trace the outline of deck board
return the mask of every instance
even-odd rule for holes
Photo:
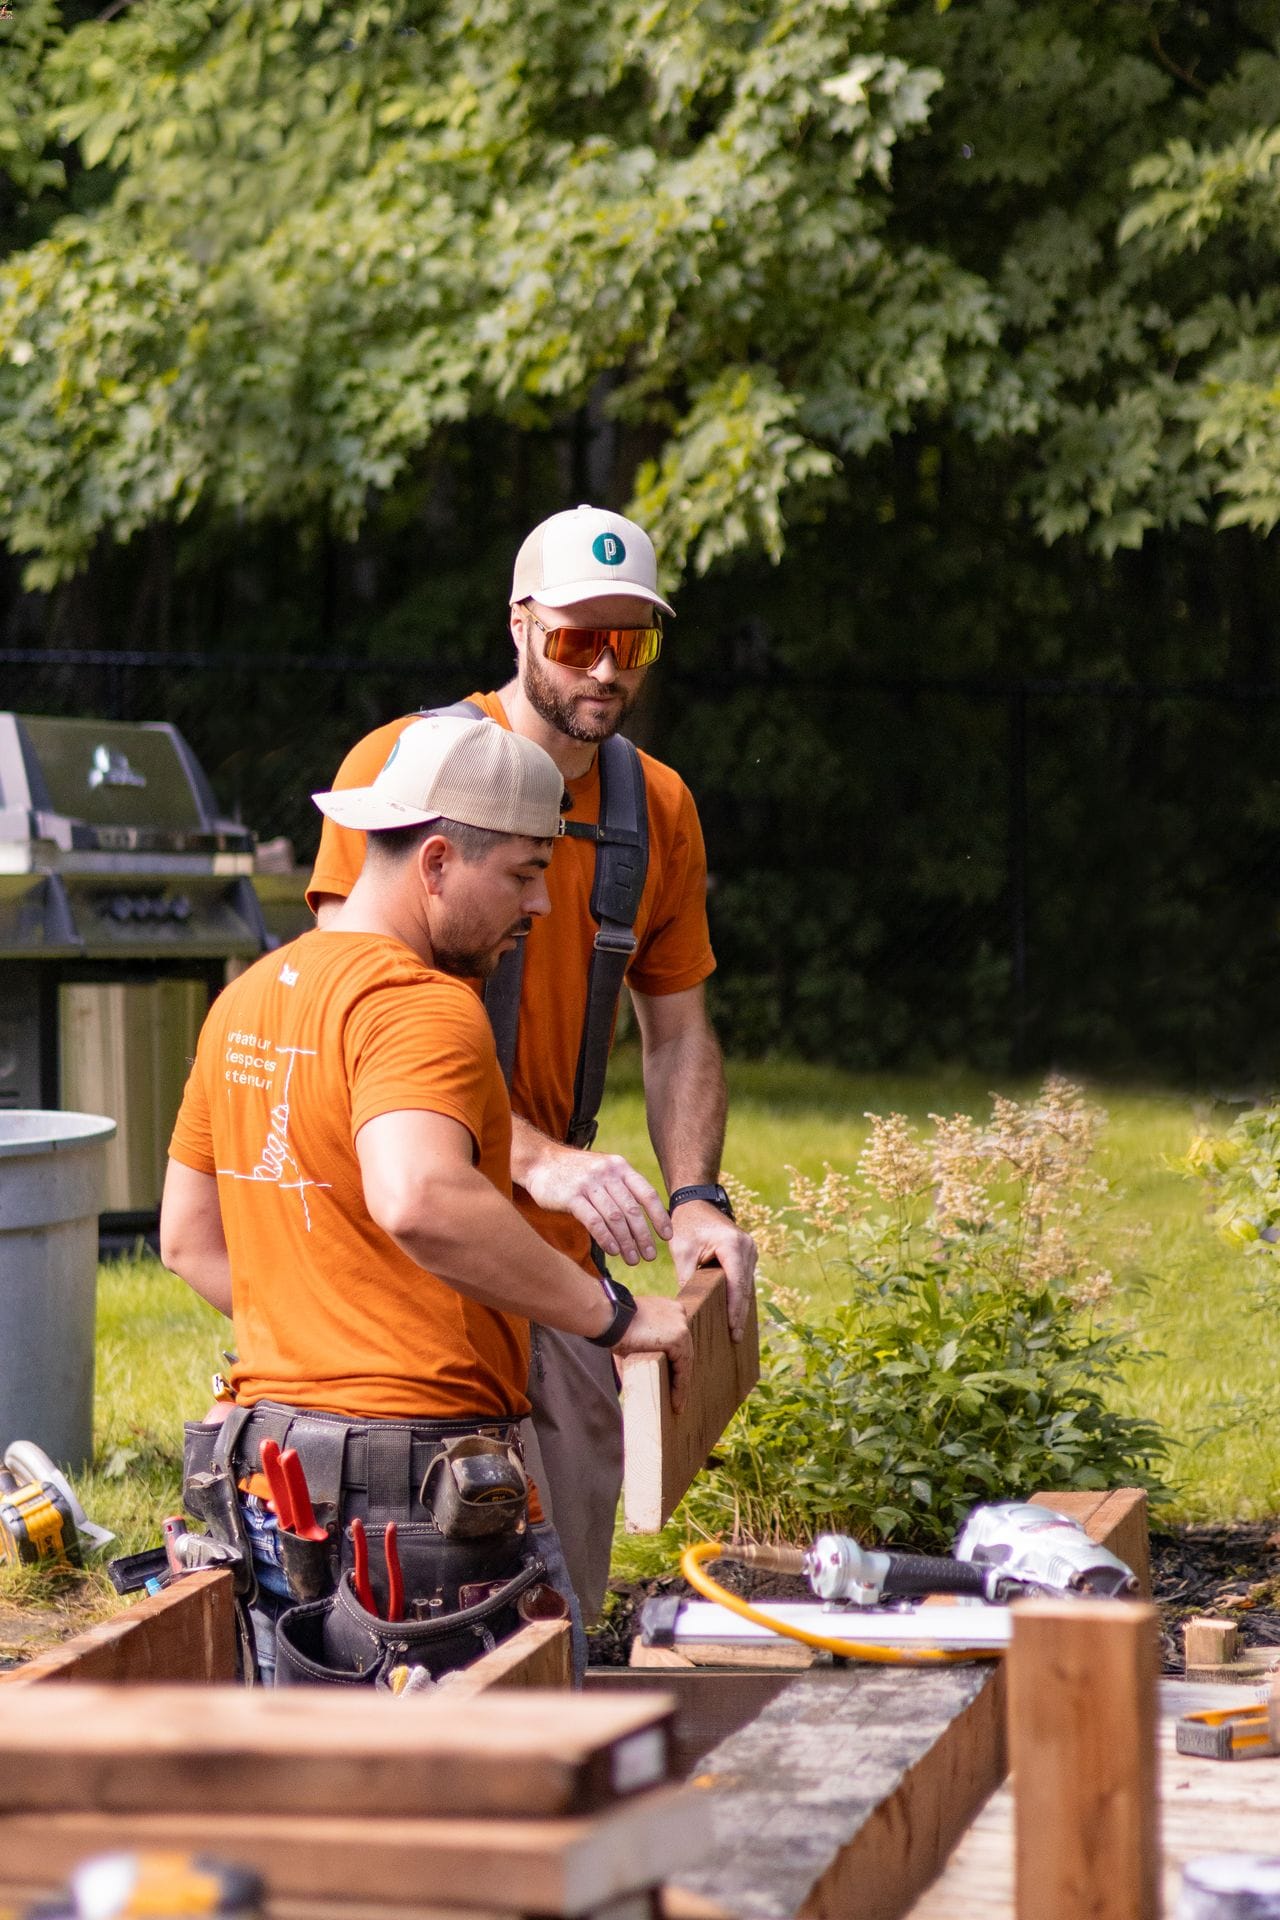
[[[1238,1707],[1257,1695],[1235,1686],[1192,1686],[1168,1680],[1160,1687],[1159,1766],[1158,1776],[1162,1842],[1163,1912],[1175,1913],[1183,1864],[1199,1855],[1217,1851],[1275,1853],[1280,1832],[1280,1757],[1250,1761],[1220,1762],[1179,1755],[1175,1749],[1175,1721],[1180,1714],[1212,1707]],[[1013,1786],[1007,1781],[990,1797],[954,1850],[940,1877],[908,1911],[909,1920],[1015,1920]]]

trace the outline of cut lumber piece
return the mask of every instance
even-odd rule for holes
[[[1010,1760],[1014,1779],[1016,1913],[1023,1920],[1156,1920],[1159,1902],[1155,1719],[1158,1666],[1158,1618],[1154,1606],[1144,1602],[1035,1600],[1016,1605],[1008,1668]]]
[[[124,1691],[103,1687],[66,1687],[44,1693],[16,1689],[0,1704],[0,1807],[18,1810],[232,1814],[268,1808],[282,1814],[409,1817],[425,1812],[541,1816],[571,1812],[634,1795],[668,1778],[675,1702],[670,1694],[637,1692],[626,1697],[514,1691],[455,1696],[453,1689],[398,1698],[372,1690],[208,1688],[195,1699],[185,1687]]]
[[[660,1532],[699,1472],[734,1414],[759,1380],[758,1328],[754,1297],[741,1342],[734,1342],[729,1333],[726,1278],[718,1268],[700,1269],[678,1294],[689,1321],[694,1351],[692,1391],[680,1416],[671,1411],[668,1364],[664,1355],[634,1355],[621,1360],[624,1455],[623,1507],[626,1532]]]
[[[454,1699],[465,1692],[478,1693],[493,1689],[571,1689],[573,1678],[570,1622],[564,1620],[531,1621],[479,1659],[449,1677],[447,1690]]]
[[[756,1719],[706,1753],[698,1779],[710,1801],[714,1838],[706,1863],[695,1874],[675,1874],[676,1885],[721,1905],[738,1920],[793,1920],[796,1914],[830,1920],[898,1920],[935,1876],[979,1807],[1003,1777],[1005,1738],[1003,1664],[919,1669],[855,1666],[843,1671],[818,1666],[784,1685]],[[1040,1503],[1069,1512],[1068,1498],[1080,1499],[1086,1511],[1073,1511],[1091,1537],[1135,1564],[1134,1530],[1145,1516],[1145,1497],[1041,1495]],[[1112,1529],[1129,1527],[1128,1552],[1122,1553]],[[694,1685],[701,1676],[690,1674],[679,1685]]]
[[[578,1917],[634,1892],[656,1886],[668,1871],[689,1865],[705,1851],[708,1830],[705,1797],[686,1789],[661,1788],[590,1817],[544,1819],[311,1817],[265,1814],[24,1813],[0,1815],[0,1858],[14,1881],[62,1880],[78,1860],[95,1851],[146,1848],[218,1852],[263,1874],[273,1898],[411,1902],[420,1894],[439,1905],[508,1906],[515,1887],[524,1912]]]
[[[1239,1629],[1236,1622],[1199,1616],[1186,1622],[1183,1628],[1184,1650],[1184,1665],[1188,1669],[1226,1665],[1235,1659],[1239,1649]]]
[[[120,1614],[81,1633],[23,1665],[0,1674],[0,1686],[18,1687],[45,1682],[108,1682],[131,1685],[147,1683],[224,1683],[236,1678],[236,1635],[231,1574],[216,1568],[188,1575],[157,1595],[145,1597]]]

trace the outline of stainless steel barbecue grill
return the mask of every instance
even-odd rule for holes
[[[0,1109],[47,1107],[106,1113],[119,1122],[108,1160],[107,1225],[148,1224],[159,1202],[168,1137],[204,1011],[232,965],[249,961],[270,945],[252,880],[255,834],[220,816],[207,779],[183,737],[170,724],[133,724],[0,713]]]

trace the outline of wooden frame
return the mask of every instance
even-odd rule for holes
[[[640,1533],[660,1532],[708,1458],[732,1417],[759,1379],[759,1339],[754,1296],[741,1342],[735,1342],[729,1332],[726,1279],[718,1268],[700,1269],[678,1294],[688,1319],[694,1347],[693,1385],[689,1400],[679,1417],[671,1412],[668,1363],[663,1355],[634,1355],[621,1360],[624,1455],[623,1507],[626,1532]]]

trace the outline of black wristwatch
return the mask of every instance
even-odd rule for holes
[[[728,1194],[723,1186],[717,1183],[684,1185],[671,1193],[668,1203],[668,1210],[672,1212],[684,1202],[695,1200],[707,1202],[715,1207],[731,1220],[736,1217]]]
[[[603,1273],[600,1277],[602,1287],[614,1310],[612,1320],[598,1336],[584,1336],[592,1344],[606,1348],[613,1348],[619,1343],[626,1333],[637,1312],[637,1304],[635,1298],[626,1286]]]

